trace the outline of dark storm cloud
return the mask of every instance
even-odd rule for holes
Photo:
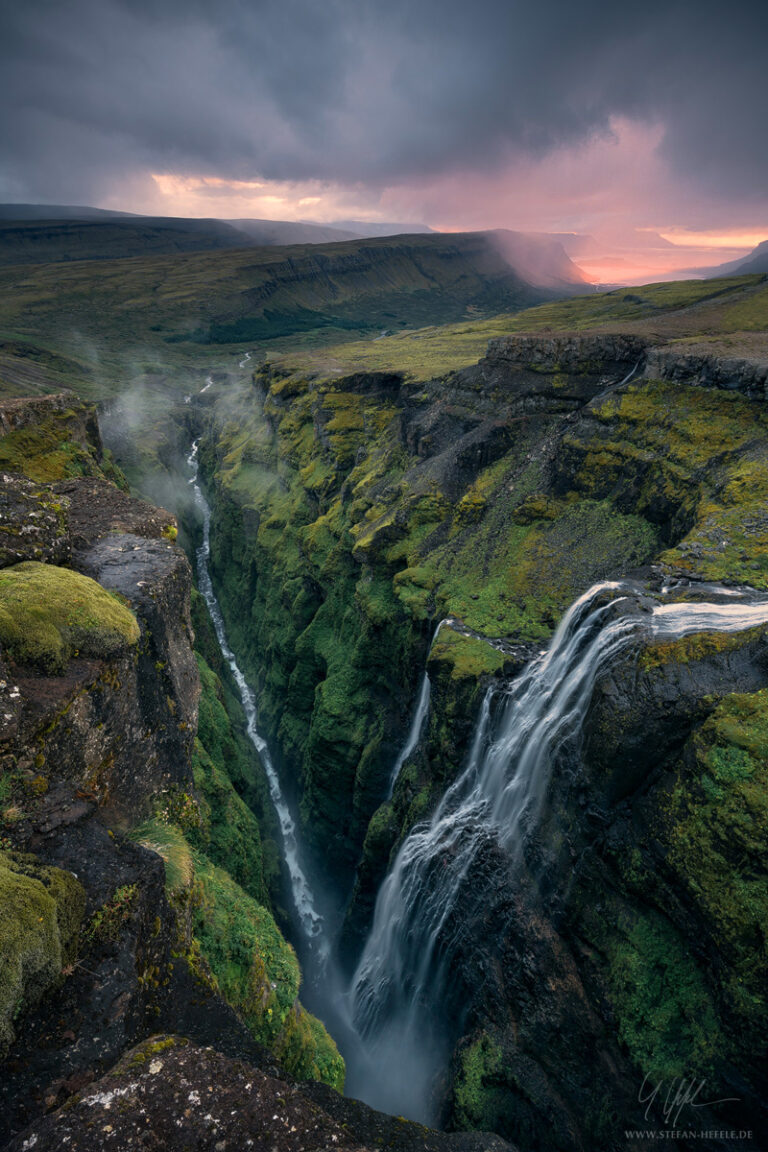
[[[725,4],[701,0],[646,0],[637,6],[604,0],[410,0],[177,0],[32,0],[25,6],[3,0],[0,33],[0,198],[91,199],[144,171],[213,173],[227,179],[325,179],[378,185],[469,166],[492,167],[517,154],[536,155],[607,129],[613,114],[659,120],[666,126],[663,148],[671,164],[711,191],[738,189],[745,197],[763,198],[768,174],[765,122],[768,93],[763,55],[768,21],[763,0]]]

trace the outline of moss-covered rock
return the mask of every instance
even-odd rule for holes
[[[61,979],[62,969],[76,956],[78,934],[85,907],[85,892],[71,873],[40,864],[34,856],[0,851],[0,1027],[0,1055],[4,1055],[14,1035],[16,1018],[26,1009],[32,1006]]]
[[[73,571],[33,561],[29,561],[4,569],[0,574],[0,640],[7,655],[17,663],[34,665],[48,674],[62,673],[71,656],[78,654],[104,659],[115,658],[138,641],[140,633],[135,616],[120,600],[91,579]]]
[[[691,899],[722,962],[716,968],[720,993],[738,1023],[739,1048],[760,1044],[768,1019],[768,794],[768,689],[756,693],[727,695],[689,742],[667,804],[664,839],[671,863],[687,895]]]
[[[655,1081],[684,1076],[711,1074],[715,1057],[722,1054],[722,1042],[712,993],[683,936],[667,919],[657,913],[634,909],[619,913],[606,934],[609,966],[607,976],[609,992],[618,1023],[618,1034],[640,1071]]]
[[[511,1101],[510,1097],[508,1068],[501,1045],[496,1037],[487,1032],[483,1032],[463,1048],[458,1059],[458,1068],[453,1085],[454,1098],[453,1109],[456,1124],[460,1129],[493,1131],[509,1129],[508,1113]]]
[[[325,1028],[310,1016],[297,1002],[300,979],[299,965],[293,950],[280,933],[269,910],[248,896],[224,870],[214,865],[199,853],[195,853],[195,905],[193,913],[194,931],[202,952],[216,978],[221,993],[242,1015],[255,1037],[273,1050],[290,1073],[300,1079],[321,1079],[335,1087],[343,1087],[344,1064]]]
[[[221,680],[198,654],[201,685],[197,739],[192,753],[192,766],[196,790],[200,799],[200,819],[188,827],[189,840],[215,863],[226,869],[237,883],[259,902],[266,905],[270,904],[270,891],[279,892],[278,849],[271,835],[267,836],[266,865],[262,844],[262,823],[271,833],[271,822],[266,819],[269,803],[259,785],[258,775],[260,770],[253,747],[236,723],[237,717],[233,715],[234,700],[226,698]]]
[[[53,395],[18,399],[3,399],[0,403],[0,469],[19,473],[34,481],[47,483],[74,477],[102,475],[102,451],[94,406],[85,403],[71,391]]]

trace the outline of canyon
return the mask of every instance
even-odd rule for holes
[[[378,362],[354,365],[354,345],[318,350],[313,365],[239,344],[236,364],[204,362],[210,384],[165,393],[161,426],[152,408],[139,432],[125,418],[128,389],[106,395],[100,413],[73,391],[0,401],[0,640],[3,650],[0,884],[13,910],[0,989],[3,1125],[9,1148],[98,1148],[108,1126],[126,1148],[145,1130],[159,1147],[223,1147],[564,1150],[649,1147],[624,1132],[648,1127],[641,1086],[694,1078],[725,1103],[688,1113],[689,1127],[749,1129],[755,1149],[765,1140],[766,788],[768,689],[768,417],[759,326],[735,338],[724,323],[707,338],[679,331],[716,307],[754,309],[765,284],[751,279],[665,307],[611,294],[519,313],[464,364],[414,369],[408,336],[371,344]],[[211,1100],[209,1130],[195,1110],[176,1126],[181,1093]],[[164,494],[169,513],[130,493],[122,470],[148,494]],[[301,906],[301,878],[321,925],[322,949]],[[376,1041],[402,1016],[391,1052],[375,1060]],[[694,1137],[678,1146],[716,1149],[720,1144]],[[434,335],[463,349],[464,332]],[[28,618],[30,595],[47,610]],[[605,657],[585,658],[606,638]]]

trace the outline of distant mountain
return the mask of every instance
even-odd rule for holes
[[[352,234],[353,238],[362,238],[384,237],[400,235],[432,234],[435,230],[426,225],[412,222],[397,222],[375,223],[356,220],[335,220],[330,223],[329,227],[336,229],[347,231]]]
[[[314,243],[324,243],[357,239],[361,238],[361,233],[343,230],[334,226],[305,222],[281,221],[262,219],[232,219],[224,222],[249,236],[252,242],[260,246],[275,246]]]
[[[742,275],[755,274],[768,274],[768,239],[756,246],[748,255],[737,260],[724,263],[706,271],[709,275],[720,276],[729,276],[737,273]]]
[[[544,238],[559,242],[568,256],[577,259],[585,256],[594,255],[602,251],[603,246],[599,244],[595,238],[589,234],[569,233],[536,233]]]
[[[83,206],[24,204],[1,204],[0,209],[0,266],[7,265],[110,259],[245,247],[265,247],[330,243],[401,234],[424,234],[433,231],[424,225],[404,224],[372,224],[356,221],[322,224],[310,222],[249,219],[226,220],[145,216]]]
[[[570,258],[560,240],[549,234],[524,233],[500,229],[485,234],[498,246],[498,250],[517,274],[529,284],[538,288],[572,290],[577,285],[588,285],[587,277]]]
[[[246,233],[258,244],[268,246],[302,243],[325,243],[337,241],[406,235],[432,234],[433,230],[425,225],[408,223],[374,223],[352,220],[332,222],[328,224],[306,221],[285,221],[254,219],[233,219],[226,222]]]
[[[115,211],[83,206],[15,203],[0,204],[0,220],[82,220],[108,218],[130,217],[135,218],[135,214],[119,211]]]
[[[26,219],[11,219],[0,217],[0,266],[9,265],[100,260],[254,246],[255,242],[251,237],[220,220],[125,216],[107,214],[106,218],[71,217],[66,219],[44,219],[30,216]]]
[[[121,262],[117,275],[114,263],[104,259],[74,260],[63,275],[61,262],[0,266],[0,333],[35,324],[65,353],[77,352],[85,338],[112,358],[125,346],[147,348],[147,360],[162,364],[187,356],[195,344],[237,345],[253,348],[267,341],[296,336],[332,344],[345,336],[361,337],[512,312],[531,305],[588,290],[559,244],[499,232],[410,235],[306,245],[233,247],[228,250],[176,252],[172,258],[154,253]],[[101,234],[101,226],[79,222],[83,236]],[[176,241],[190,236],[176,232]]]

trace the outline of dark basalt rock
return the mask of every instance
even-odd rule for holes
[[[52,487],[54,494],[64,498],[67,506],[69,530],[73,549],[82,551],[106,535],[112,533],[128,533],[148,539],[176,538],[176,518],[165,510],[154,506],[119,489],[109,482],[98,478],[83,478],[59,482]]]
[[[69,500],[65,495],[55,493],[50,487],[32,482],[14,474],[2,473],[0,477],[0,568],[31,560],[61,565],[69,562],[71,554],[71,538],[69,532]]]
[[[503,387],[506,392],[517,397],[545,397],[554,402],[586,402],[621,381],[635,366],[638,370],[645,361],[650,341],[640,337],[619,333],[601,333],[597,335],[539,336],[509,336],[492,339],[478,367],[492,386]]]
[[[765,400],[768,395],[768,361],[741,357],[726,357],[698,352],[690,352],[674,347],[654,348],[649,354],[645,374],[650,379],[672,380],[676,383],[718,388],[730,391],[738,391],[752,399]]]
[[[63,1146],[75,1152],[101,1152],[104,1148],[158,1150],[164,1152],[240,1152],[245,1149],[263,1152],[372,1152],[384,1147],[401,1152],[514,1152],[506,1142],[490,1134],[443,1135],[399,1119],[384,1116],[355,1101],[346,1100],[320,1085],[301,1085],[279,1080],[248,1063],[230,1059],[209,1048],[202,1049],[181,1036],[157,1036],[128,1052],[110,1073],[69,1100],[61,1109],[37,1122],[11,1142],[7,1152],[58,1152]]]
[[[606,796],[612,804],[628,796],[648,781],[670,753],[683,745],[695,723],[703,719],[724,695],[734,692],[757,692],[768,683],[768,637],[763,628],[732,637],[713,638],[709,652],[703,643],[701,652],[689,654],[683,647],[676,659],[673,645],[665,659],[665,646],[658,646],[659,658],[649,667],[631,657],[617,665],[596,685],[585,728],[585,759],[590,768],[590,786],[593,796]]]

